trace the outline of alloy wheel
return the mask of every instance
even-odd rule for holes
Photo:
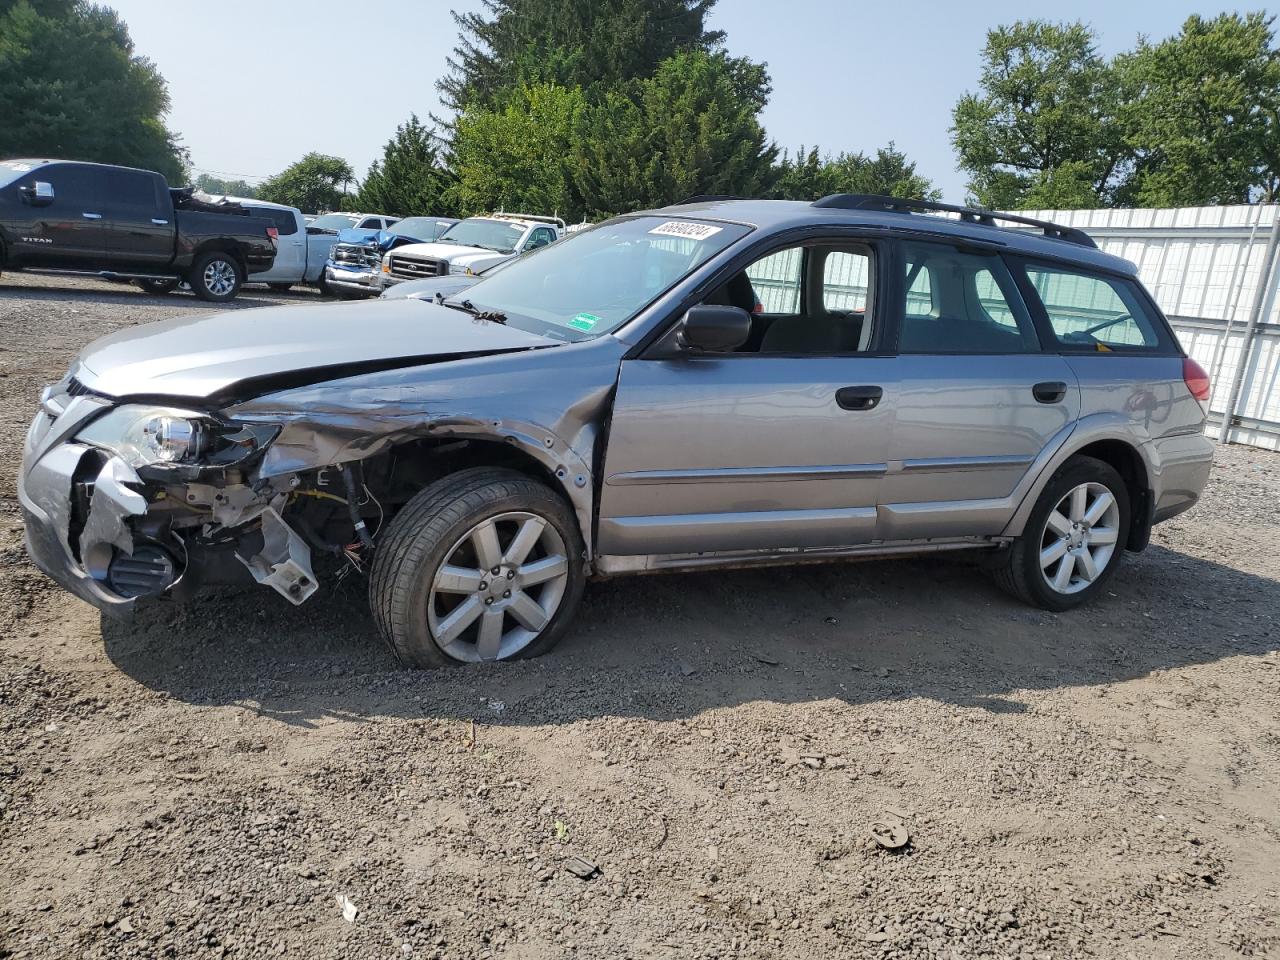
[[[434,575],[428,599],[428,624],[433,640],[448,657],[465,662],[507,659],[530,645],[551,622],[565,594],[570,572],[565,542],[555,526],[536,514],[521,511],[505,513],[480,521],[457,540]]]
[[[226,296],[234,290],[236,282],[236,269],[233,264],[225,260],[213,260],[207,264],[203,272],[203,280],[206,290],[216,296]]]
[[[1041,572],[1049,588],[1060,594],[1076,594],[1094,583],[1111,562],[1118,544],[1120,511],[1115,497],[1106,485],[1095,482],[1086,482],[1078,485],[1067,492],[1049,514],[1041,535],[1039,561]]]

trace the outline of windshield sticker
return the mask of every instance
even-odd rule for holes
[[[705,240],[722,231],[723,228],[704,223],[679,221],[668,221],[647,232],[652,235],[670,236],[686,238],[697,241]]]
[[[567,325],[576,329],[586,332],[590,331],[601,321],[598,316],[588,313],[579,313],[567,322]]]

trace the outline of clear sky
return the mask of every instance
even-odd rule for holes
[[[168,123],[183,136],[197,170],[257,178],[273,174],[312,149],[344,157],[362,174],[399,123],[415,111],[422,117],[439,110],[435,82],[457,37],[449,11],[478,8],[476,0],[216,0],[99,0],[116,8],[127,22],[139,52],[153,59],[169,83],[173,106]],[[1098,30],[1104,55],[1131,47],[1140,33],[1157,39],[1175,32],[1189,13],[1216,14],[1227,8],[1175,0],[984,0],[982,4],[928,0],[866,2],[851,0],[719,0],[710,25],[726,31],[729,51],[767,62],[775,91],[762,119],[768,133],[781,147],[818,144],[825,150],[873,150],[893,139],[955,203],[964,199],[964,183],[949,142],[950,111],[961,93],[976,86],[979,53],[987,28],[1021,18],[1084,19]]]

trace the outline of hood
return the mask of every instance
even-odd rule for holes
[[[405,255],[446,260],[452,264],[466,265],[473,262],[484,260],[494,261],[515,255],[486,248],[445,242],[430,242],[409,244],[398,248],[399,253]]]
[[[336,242],[357,245],[364,245],[382,235],[384,231],[370,229],[346,228],[338,231]]]
[[[89,389],[115,397],[136,396],[190,398],[220,402],[372,371],[555,345],[559,342],[500,324],[477,322],[464,312],[415,298],[357,303],[236,310],[198,318],[178,318],[126,329],[91,343],[80,355],[75,376]]]

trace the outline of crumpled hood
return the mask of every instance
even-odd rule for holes
[[[552,345],[559,342],[497,323],[477,322],[464,312],[414,298],[346,304],[240,309],[198,318],[177,318],[126,329],[91,343],[80,355],[74,375],[88,388],[111,396],[156,396],[199,399],[254,396],[284,386],[329,380],[375,370]]]
[[[337,233],[337,243],[357,245],[365,245],[375,240],[383,235],[385,231],[357,228],[344,228]]]

